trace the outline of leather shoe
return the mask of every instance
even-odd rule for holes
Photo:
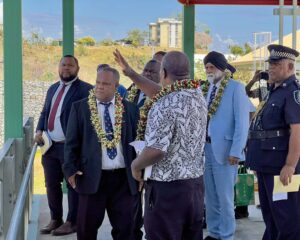
[[[208,237],[204,238],[204,240],[218,240],[218,239],[210,236],[206,236]]]
[[[49,234],[55,229],[59,227],[63,224],[63,220],[51,220],[48,225],[44,227],[41,230],[40,228],[40,233],[43,234]]]
[[[72,226],[72,223],[70,221],[66,221],[64,224],[52,231],[52,235],[57,236],[59,236],[71,234],[75,232],[76,232],[76,226]]]

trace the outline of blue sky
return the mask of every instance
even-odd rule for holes
[[[164,18],[174,16],[182,10],[182,6],[175,0],[124,0],[114,1],[110,0],[106,1],[102,0],[75,0],[75,36],[80,37],[89,35],[98,40],[105,38],[120,39],[126,37],[126,33],[132,29],[136,29],[147,30],[149,22],[155,22],[159,17]],[[233,43],[242,44],[246,42],[253,42],[253,32],[272,32],[272,39],[278,39],[278,25],[279,21],[278,16],[273,16],[273,10],[276,6],[218,6],[214,5],[208,6],[196,6],[196,21],[210,28],[213,39],[213,43],[210,48],[219,51],[226,52],[228,45]],[[31,31],[37,31],[45,37],[57,38],[61,37],[62,0],[23,0],[23,33],[26,37]],[[290,33],[292,29],[291,17],[286,17],[284,25],[285,30],[285,34]],[[300,19],[297,24],[300,26]]]

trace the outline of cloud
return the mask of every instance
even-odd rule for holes
[[[82,33],[82,29],[79,27],[80,26],[75,24],[74,27],[74,35],[76,36],[81,34]]]
[[[212,50],[224,53],[224,54],[229,52],[229,46],[239,44],[239,43],[230,37],[230,36],[226,38],[223,37],[219,34],[215,34],[213,37],[213,42],[210,48]]]

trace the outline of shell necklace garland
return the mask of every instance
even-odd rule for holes
[[[223,96],[224,91],[228,84],[230,78],[230,74],[226,72],[225,79],[221,80],[221,82],[217,93],[215,97],[212,102],[208,111],[208,118],[211,119],[215,114],[219,106]],[[207,80],[202,86],[202,90],[203,94],[205,97],[206,98],[207,96],[210,84]]]
[[[178,91],[185,89],[196,89],[200,86],[199,81],[186,79],[184,80],[177,81],[173,84],[162,88],[159,93],[157,93],[154,97],[147,100],[144,105],[140,110],[140,119],[138,123],[137,135],[136,140],[144,140],[146,127],[147,123],[148,114],[151,108],[158,100],[167,95],[173,92]]]
[[[117,93],[115,95],[115,117],[114,134],[113,132],[114,137],[111,141],[106,138],[106,132],[102,129],[102,125],[100,121],[95,94],[95,90],[93,89],[89,91],[88,102],[89,108],[91,113],[91,117],[90,119],[96,133],[99,141],[103,147],[111,149],[114,148],[120,143],[121,139],[122,121],[124,109],[121,96]]]
[[[130,102],[134,102],[134,100],[137,94],[138,90],[137,86],[134,84],[133,84],[130,90],[129,89],[127,100]]]

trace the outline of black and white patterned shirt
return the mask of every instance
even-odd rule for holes
[[[158,181],[171,181],[183,179],[190,179],[200,177],[203,173],[204,162],[202,154],[205,142],[205,136],[207,116],[206,102],[200,90],[183,90],[171,93],[165,96],[155,103],[149,112],[145,136],[146,146],[152,148],[160,150],[166,153],[163,160],[153,165],[150,179]]]

